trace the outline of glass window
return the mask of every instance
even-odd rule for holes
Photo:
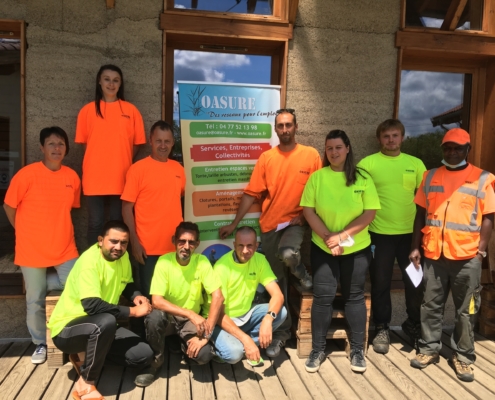
[[[175,0],[174,7],[177,8],[197,10],[221,12],[240,13],[246,14],[269,15],[273,15],[273,0],[214,0],[216,1],[208,0]]]
[[[182,161],[182,153],[180,135],[179,121],[178,96],[179,96],[177,82],[179,80],[206,82],[224,82],[254,84],[270,84],[271,74],[271,56],[266,56],[196,51],[174,50],[174,106],[173,119],[174,133],[176,140],[173,157],[177,160]]]
[[[450,7],[460,3],[449,0],[406,0],[406,27],[413,27],[441,28],[448,30],[482,30],[482,21],[484,0],[468,0],[464,6],[460,6],[458,10],[449,10]],[[442,28],[443,23],[450,23],[445,20],[449,15],[449,20],[456,19],[452,28],[446,26]],[[454,17],[460,15],[460,17]]]
[[[3,204],[6,192],[12,177],[21,167],[21,44],[19,39],[0,39],[0,197]],[[13,256],[14,244],[14,230],[2,209],[0,215],[0,258],[9,257]]]
[[[419,71],[411,71],[403,70],[401,76],[399,111],[399,118],[405,126],[406,137],[401,148],[402,151],[422,159],[428,169],[440,166],[442,158],[440,146],[443,135],[446,131],[455,127],[461,127],[469,132],[469,115],[471,99],[472,79],[472,74]]]

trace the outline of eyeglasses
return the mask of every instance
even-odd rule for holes
[[[284,109],[280,109],[276,111],[276,115],[287,112],[288,113],[292,114],[293,116],[295,113],[295,109],[289,108],[282,108]]]
[[[177,242],[178,245],[183,246],[187,244],[188,242],[189,246],[196,247],[198,243],[198,241],[194,240],[178,239]]]

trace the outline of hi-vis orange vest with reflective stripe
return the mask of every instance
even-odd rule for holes
[[[443,254],[447,259],[458,260],[473,258],[477,254],[480,238],[482,215],[479,203],[485,196],[483,189],[490,173],[473,166],[472,172],[457,190],[453,192],[449,198],[445,197],[444,188],[434,176],[438,173],[438,179],[443,173],[436,168],[427,172],[423,186],[426,202],[426,215],[425,226],[422,230],[423,234],[423,246],[426,257],[436,260]]]

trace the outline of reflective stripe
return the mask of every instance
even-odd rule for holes
[[[447,229],[460,231],[473,233],[476,232],[480,232],[481,228],[480,226],[474,226],[470,225],[447,222],[445,227]]]
[[[428,199],[428,195],[430,191],[430,187],[431,181],[434,175],[438,168],[434,168],[427,173],[423,187],[423,190],[425,194],[426,211],[427,209],[428,211],[430,205]],[[428,221],[426,217],[428,213],[425,213],[425,224],[428,225]]]
[[[461,186],[457,191],[460,193],[467,194],[469,195],[478,197],[478,190]]]
[[[434,192],[443,193],[444,191],[444,186],[429,186],[429,188],[428,192]]]
[[[426,221],[425,225],[428,226],[442,227],[442,225],[443,221],[439,220],[426,219]]]

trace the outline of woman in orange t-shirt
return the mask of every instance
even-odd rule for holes
[[[69,150],[68,136],[64,130],[56,126],[42,129],[40,133],[40,148],[44,156],[42,161],[33,163],[22,168],[12,179],[5,197],[4,208],[8,218],[15,230],[16,241],[14,264],[20,266],[25,281],[27,310],[26,315],[27,326],[36,347],[31,359],[34,364],[42,364],[47,356],[45,302],[46,293],[52,290],[62,290],[69,274],[78,257],[74,236],[74,230],[71,217],[71,209],[80,207],[80,179],[74,170],[62,165],[62,161]]]
[[[114,65],[108,64],[101,67],[97,73],[95,101],[87,104],[80,110],[77,121],[75,142],[86,145],[82,168],[82,180],[83,192],[86,196],[88,211],[88,246],[94,244],[103,227],[105,220],[105,202],[109,202],[109,220],[122,220],[122,204],[120,199],[124,186],[126,173],[132,163],[132,159],[137,151],[137,146],[146,143],[146,138],[142,116],[135,106],[124,100],[124,81],[121,69]]]

